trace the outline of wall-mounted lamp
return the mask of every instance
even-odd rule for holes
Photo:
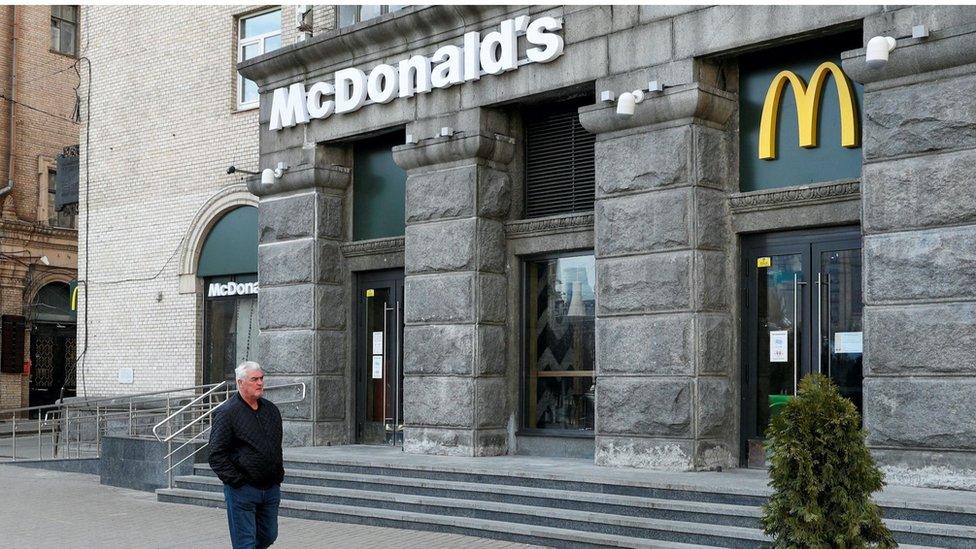
[[[866,47],[865,56],[866,63],[869,68],[875,69],[879,69],[885,66],[888,60],[890,52],[896,47],[898,38],[887,36],[875,36],[869,40]],[[911,38],[918,39],[927,39],[929,36],[929,31],[926,25],[913,25]],[[899,38],[909,38],[907,36]]]
[[[648,83],[647,89],[635,90],[632,92],[625,92],[620,95],[617,104],[616,114],[624,116],[630,116],[634,114],[636,105],[640,103],[651,93],[659,93],[663,91],[665,86],[655,80]]]
[[[284,172],[290,168],[283,162],[278,162],[276,169],[266,168],[261,173],[261,184],[265,186],[273,185],[277,179],[281,178]]]

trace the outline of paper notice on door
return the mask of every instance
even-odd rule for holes
[[[788,341],[789,333],[786,329],[781,331],[769,331],[770,338],[769,349],[769,362],[776,363],[788,362]]]
[[[376,355],[372,357],[372,379],[383,379],[383,355]]]
[[[834,353],[863,353],[863,332],[835,332]]]
[[[376,331],[372,333],[372,354],[377,355],[382,355],[384,346],[383,335],[383,331]]]

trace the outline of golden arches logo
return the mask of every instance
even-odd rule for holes
[[[817,67],[810,80],[809,87],[794,72],[787,70],[782,71],[775,76],[766,93],[760,124],[759,147],[759,158],[765,160],[776,159],[776,135],[780,106],[785,86],[789,84],[793,92],[797,110],[799,146],[805,148],[816,147],[818,142],[817,121],[820,113],[821,99],[828,75],[832,76],[838,94],[840,106],[841,143],[843,147],[850,148],[859,146],[859,134],[854,95],[851,85],[845,74],[834,62],[824,62]]]

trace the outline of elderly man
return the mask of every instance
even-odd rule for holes
[[[263,549],[273,544],[277,537],[278,528],[277,519],[280,497],[280,485],[284,476],[282,452],[282,419],[277,406],[262,397],[264,390],[264,374],[260,365],[254,362],[244,362],[235,369],[238,392],[215,410],[210,438],[210,465],[223,483],[231,540],[234,548]]]

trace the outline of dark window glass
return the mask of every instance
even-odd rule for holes
[[[594,255],[584,255],[527,261],[525,273],[525,371],[523,427],[527,429],[553,429],[592,432],[594,419],[594,364],[595,270]]]
[[[338,5],[338,26],[341,28],[348,26],[377,17],[383,14],[389,13],[406,7],[406,5]]]
[[[404,235],[405,230],[405,191],[406,173],[393,161],[392,148],[404,143],[405,135],[401,131],[374,138],[356,142],[353,147],[353,240],[363,240]]]
[[[257,295],[238,295],[222,297],[206,297],[204,316],[205,333],[204,350],[204,369],[203,382],[207,384],[234,380],[234,370],[239,363],[248,360],[256,360],[258,339]],[[256,282],[256,275],[206,279],[205,290],[213,283],[225,283],[229,281],[242,282]]]
[[[51,22],[50,43],[51,50],[70,55],[76,55],[76,40],[78,15],[76,6],[52,6],[51,17]]]
[[[560,102],[548,107],[538,107],[525,111],[525,217],[530,218],[565,213],[593,210],[595,195],[595,178],[594,155],[595,135],[586,131],[579,122],[578,107],[592,103],[592,98],[588,98]]]
[[[48,221],[50,226],[66,228],[77,228],[77,215],[78,203],[67,204],[59,211],[55,208],[57,189],[56,171],[48,171]]]

